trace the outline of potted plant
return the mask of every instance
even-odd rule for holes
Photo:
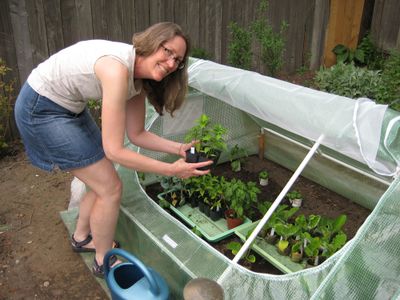
[[[242,149],[237,143],[235,146],[231,148],[229,154],[231,165],[231,167],[232,171],[237,172],[238,172],[241,170],[241,166],[247,156],[248,156],[246,151],[243,147]]]
[[[223,206],[225,201],[224,200],[224,194],[225,178],[222,176],[210,176],[210,179],[208,185],[208,190],[210,206],[210,217],[213,221],[217,221],[218,219],[222,217]]]
[[[301,262],[303,258],[303,244],[301,240],[298,240],[292,245],[290,255],[290,259],[294,262]]]
[[[233,241],[229,243],[228,242],[227,249],[231,250],[231,251],[234,256],[239,252],[242,246],[243,245],[239,242]],[[249,247],[246,251],[244,255],[243,255],[245,260],[249,263],[251,264],[256,262],[256,258],[255,255],[251,254],[251,247]],[[246,235],[246,241],[251,234],[251,231],[248,231]]]
[[[261,186],[265,186],[268,185],[269,174],[268,171],[264,170],[259,173],[259,182]]]
[[[217,124],[211,125],[209,117],[203,113],[200,118],[195,121],[195,126],[192,127],[185,136],[185,142],[197,141],[194,147],[193,147],[186,152],[186,162],[200,162],[209,160],[213,160],[215,166],[220,156],[221,152],[227,148],[224,136],[227,132],[227,129],[222,126],[223,125]],[[207,166],[200,169],[209,169],[211,166]]]
[[[321,241],[319,237],[312,237],[308,232],[304,232],[304,252],[306,256],[306,262],[308,267],[313,266],[317,266],[319,263],[320,256],[319,255],[320,253]]]
[[[292,191],[287,193],[286,196],[293,207],[301,207],[303,199],[301,193],[295,190]]]
[[[290,253],[290,249],[289,247],[290,243],[289,238],[290,238],[296,235],[299,231],[299,227],[293,224],[288,223],[284,224],[283,223],[280,223],[276,224],[275,229],[278,235],[280,235],[280,239],[276,245],[278,252],[282,255],[288,256]]]
[[[245,183],[240,180],[233,179],[226,182],[224,192],[228,208],[225,214],[228,224],[228,228],[231,229],[241,224],[245,217],[245,213],[250,211],[252,204],[257,204],[257,195],[261,192],[255,185],[255,183],[250,181]]]

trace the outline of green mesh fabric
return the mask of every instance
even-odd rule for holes
[[[327,299],[388,299],[399,291],[398,281],[399,269],[397,256],[400,250],[399,227],[399,210],[395,203],[400,181],[394,182],[386,192],[389,182],[376,180],[372,177],[366,177],[355,169],[349,169],[323,156],[317,155],[306,168],[303,174],[374,211],[360,229],[358,234],[341,250],[317,267],[285,275],[276,275],[255,273],[237,265],[232,265],[231,261],[193,233],[179,221],[160,208],[147,195],[139,183],[137,174],[133,171],[117,166],[120,176],[124,183],[123,201],[117,234],[127,248],[149,265],[157,270],[167,281],[171,289],[171,299],[181,299],[183,288],[190,278],[203,277],[219,280],[225,291],[227,299]],[[267,124],[219,100],[194,91],[188,98],[195,97],[203,102],[201,112],[207,113],[213,121],[229,128],[229,145],[238,144],[242,147],[249,147],[251,153],[257,153],[257,138],[261,126],[268,128]],[[267,131],[265,157],[294,170],[307,152],[306,148],[294,145],[290,140],[281,139],[275,132],[278,128],[270,126],[271,132]],[[169,116],[158,118],[154,114],[147,127],[158,134],[162,135]],[[165,161],[174,161],[176,157],[139,149],[140,152]],[[179,141],[183,140],[182,130],[177,128],[178,135],[170,134],[166,137]],[[220,161],[228,159],[226,153]],[[385,254],[381,261],[378,256]],[[309,143],[305,139],[304,143],[307,147]],[[358,187],[356,192],[354,186]]]

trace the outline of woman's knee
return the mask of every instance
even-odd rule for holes
[[[104,198],[114,200],[112,201],[117,201],[119,202],[122,195],[122,183],[119,177],[117,176],[113,176],[113,178],[109,181],[105,187],[104,194]]]

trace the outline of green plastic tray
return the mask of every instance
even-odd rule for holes
[[[295,263],[287,256],[280,255],[276,249],[276,247],[257,237],[253,243],[251,247],[256,252],[268,261],[273,265],[284,273],[291,273],[305,269],[305,263]],[[246,224],[240,228],[235,229],[235,233],[243,242],[246,240],[246,236],[249,231],[251,231],[258,225],[259,221],[250,224]]]
[[[169,206],[171,210],[188,225],[192,228],[196,227],[201,233],[207,241],[212,242],[217,242],[230,236],[234,234],[236,229],[237,230],[242,227],[252,223],[251,219],[246,218],[243,224],[236,227],[232,229],[228,229],[226,220],[223,217],[216,221],[212,220],[200,211],[198,207],[194,208],[187,204],[182,205],[184,206],[178,207]],[[158,199],[164,199],[164,195],[169,192],[165,192],[158,195]]]

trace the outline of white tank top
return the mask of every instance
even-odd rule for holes
[[[133,76],[134,72],[135,50],[133,46],[128,44],[103,40],[91,40],[79,42],[56,53],[40,64],[32,71],[27,80],[29,84],[37,93],[50,99],[61,106],[75,113],[83,112],[88,100],[98,100],[102,98],[102,91],[101,84],[96,75],[94,69],[94,65],[99,58],[105,56],[112,56],[128,68],[130,79],[128,89],[128,96],[127,100],[140,93],[142,85],[141,79],[134,82]]]

